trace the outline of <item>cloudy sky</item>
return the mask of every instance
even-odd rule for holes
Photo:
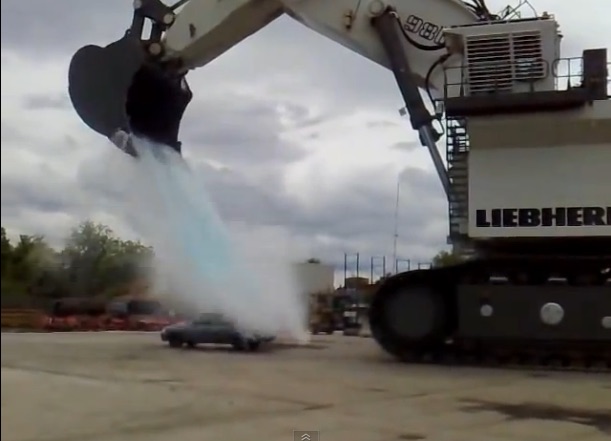
[[[209,190],[225,221],[269,242],[280,240],[302,253],[341,263],[344,253],[361,253],[364,273],[369,271],[369,256],[392,255],[396,182],[401,174],[399,256],[425,262],[446,244],[447,221],[445,200],[425,149],[419,147],[407,120],[400,117],[397,111],[403,105],[392,74],[286,18],[281,18],[204,68],[191,73],[189,79],[196,96],[183,120],[181,140],[188,160],[206,180]],[[106,189],[113,170],[97,167],[122,157],[107,141],[84,126],[73,111],[67,97],[67,67],[72,53],[85,43],[105,44],[121,36],[130,19],[130,0],[84,1],[80,0],[4,0],[1,4],[2,36],[2,224],[11,233],[41,233],[57,244],[73,224],[88,218],[110,224],[119,234],[134,235],[133,226],[115,209]],[[540,13],[546,10],[555,14],[565,35],[565,56],[578,56],[583,48],[609,46],[611,29],[607,24],[611,11],[610,0],[584,0],[580,2],[549,0],[530,0]],[[488,0],[491,10],[500,10],[505,1]]]

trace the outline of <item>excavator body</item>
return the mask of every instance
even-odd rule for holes
[[[456,360],[564,366],[611,367],[611,173],[611,106],[606,49],[586,49],[579,60],[561,59],[559,23],[549,14],[522,19],[512,7],[493,15],[482,0],[233,0],[229,1],[183,0],[170,9],[158,0],[137,0],[132,25],[123,38],[104,48],[88,46],[76,53],[70,65],[70,95],[75,108],[85,123],[134,156],[133,136],[147,138],[180,151],[179,123],[192,96],[184,74],[205,65],[283,14],[393,72],[412,127],[428,151],[449,203],[450,243],[468,261],[454,266],[410,271],[388,277],[380,284],[370,306],[369,321],[372,336],[385,351],[402,360],[434,362]],[[446,160],[436,146],[442,135],[433,126],[436,121],[445,126]],[[433,116],[423,102],[422,88],[436,107]],[[150,38],[141,35],[145,18],[153,22]],[[568,75],[561,75],[564,63],[569,64]],[[571,60],[581,65],[575,73]]]

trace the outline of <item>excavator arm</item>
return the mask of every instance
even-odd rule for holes
[[[130,141],[132,135],[145,137],[170,146],[180,152],[181,146],[178,137],[180,121],[193,95],[184,77],[189,71],[205,65],[284,14],[364,57],[393,71],[406,105],[413,128],[419,131],[422,143],[429,148],[435,165],[446,190],[448,185],[443,162],[435,146],[438,135],[432,128],[433,119],[423,102],[419,89],[426,89],[431,99],[443,92],[444,72],[443,66],[460,65],[462,58],[461,50],[444,41],[444,30],[451,26],[468,24],[493,18],[481,0],[332,0],[183,0],[173,6],[167,6],[159,0],[135,0],[132,24],[121,39],[103,48],[91,45],[81,48],[73,57],[69,71],[69,92],[76,111],[87,125],[110,139],[123,150],[137,156]],[[143,35],[146,20],[152,23],[150,35]]]
[[[170,57],[182,59],[186,67],[191,69],[203,66],[284,14],[322,35],[356,53],[384,67],[392,69],[388,54],[371,20],[390,10],[394,11],[394,15],[415,45],[404,39],[406,55],[413,67],[413,72],[422,87],[427,70],[444,49],[441,29],[452,26],[472,23],[478,19],[476,13],[460,0],[437,0],[432,2],[423,0],[337,0],[333,1],[317,0],[228,0],[213,2],[198,0],[189,0],[177,15],[173,25],[169,27],[164,37],[164,47]],[[431,81],[438,82],[438,74]]]

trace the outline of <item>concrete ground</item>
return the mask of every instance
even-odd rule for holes
[[[162,345],[157,334],[94,333],[65,334],[2,334],[1,415],[3,441],[258,441],[292,441],[294,430],[320,431],[320,441],[389,441],[393,440],[476,441],[602,440],[611,437],[611,376],[576,374],[540,373],[462,368],[423,367],[400,365],[382,355],[372,339],[337,336],[315,337],[311,347],[294,348],[280,347],[253,354],[238,353],[223,349],[174,350]]]

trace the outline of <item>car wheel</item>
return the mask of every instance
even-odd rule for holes
[[[187,347],[191,349],[195,348],[196,346],[197,345],[193,342],[191,341],[187,341],[189,342],[186,342]]]
[[[260,341],[254,341],[252,340],[247,343],[248,350],[253,351],[257,351],[260,347]]]
[[[173,348],[178,348],[182,347],[183,343],[181,340],[175,337],[173,337],[168,340],[168,342],[169,346]]]
[[[238,338],[235,338],[232,344],[232,346],[235,350],[240,351],[246,350],[247,346],[243,339]]]

